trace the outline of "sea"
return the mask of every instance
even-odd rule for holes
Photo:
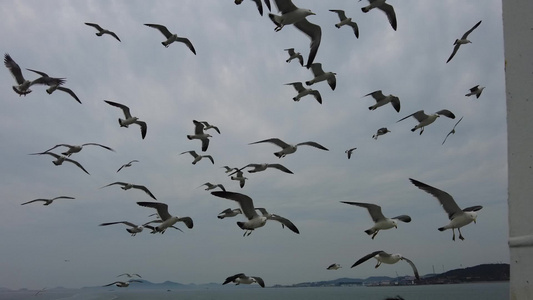
[[[509,299],[509,282],[497,282],[495,283],[475,283],[407,286],[380,286],[372,287],[356,286],[328,287],[266,288],[242,286],[242,288],[238,287],[200,289],[156,290],[145,290],[122,288],[116,288],[108,290],[74,289],[43,291],[36,295],[36,291],[0,291],[0,300],[38,299],[43,300],[159,300],[167,299],[224,300],[252,299],[257,300],[299,300],[328,299],[341,300],[382,300],[399,296],[406,300],[502,300]]]

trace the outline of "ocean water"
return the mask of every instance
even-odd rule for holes
[[[347,287],[317,287],[295,288],[264,288],[236,287],[190,290],[143,290],[123,288],[118,288],[103,291],[85,290],[46,291],[35,296],[35,292],[24,291],[8,292],[0,292],[0,300],[38,299],[43,300],[159,300],[167,299],[202,300],[229,300],[242,299],[265,300],[307,300],[320,299],[351,300],[355,299],[362,300],[380,300],[390,297],[400,296],[407,300],[502,300],[509,299],[509,282],[499,282],[497,283],[455,284],[439,285],[405,286],[375,287],[363,287],[359,286]]]

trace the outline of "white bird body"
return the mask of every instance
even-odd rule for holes
[[[197,139],[201,141],[202,143],[202,150],[204,153],[207,149],[209,145],[209,138],[213,136],[204,132],[204,127],[205,127],[204,123],[194,120],[193,121],[193,122],[195,126],[195,133],[191,135],[186,135],[189,140]]]
[[[378,250],[380,251],[375,251],[363,257],[354,263],[351,267],[352,268],[372,258],[376,259],[377,261],[375,268],[378,268],[382,263],[389,264],[394,264],[401,260],[406,261],[412,268],[415,276],[418,281],[420,279],[419,274],[416,267],[412,261],[404,257],[400,254],[390,254],[384,251]]]
[[[323,71],[321,63],[315,63],[311,65],[311,69],[314,75],[314,78],[306,82],[307,85],[311,85],[315,83],[323,81],[327,81],[328,84],[332,90],[335,90],[336,86],[336,76],[335,78],[336,73],[332,72],[325,72]]]
[[[341,27],[346,25],[352,27],[354,33],[357,39],[359,35],[359,31],[357,23],[353,22],[352,18],[348,18],[343,10],[330,10],[328,11],[333,12],[337,14],[340,20],[340,22],[336,24],[335,25],[336,28],[341,28]]]
[[[412,116],[414,118],[420,123],[410,130],[413,132],[418,129],[421,129],[420,134],[422,134],[424,130],[425,126],[427,126],[431,124],[441,115],[443,115],[449,118],[454,119],[455,119],[455,115],[450,111],[446,109],[445,109],[438,111],[433,114],[428,115],[424,113],[424,110],[420,110],[399,120],[400,121],[396,121],[399,122]]]
[[[164,233],[167,228],[172,227],[175,223],[180,222],[184,222],[189,229],[193,228],[193,220],[189,217],[183,217],[173,216],[169,214],[168,209],[168,205],[164,203],[154,202],[137,202],[137,204],[144,207],[148,207],[156,209],[157,213],[161,220],[155,220],[145,223],[143,226],[153,223],[159,223],[159,225],[154,228],[156,232]]]
[[[291,85],[295,88],[298,93],[293,99],[295,101],[300,101],[301,98],[308,95],[313,95],[317,101],[321,104],[322,104],[322,99],[321,95],[319,91],[312,89],[308,88],[310,89],[305,88],[301,82],[291,82],[293,83],[288,83],[285,85]]]
[[[389,103],[391,103],[395,110],[398,112],[400,111],[400,102],[399,98],[391,94],[390,94],[386,96],[383,94],[381,90],[378,90],[373,92],[366,95],[365,96],[365,97],[371,95],[375,100],[376,102],[377,103],[369,107],[369,110],[374,110]]]
[[[187,153],[192,154],[190,155],[194,157],[192,164],[194,165],[198,162],[203,158],[208,158],[214,165],[214,160],[212,156],[210,155],[199,155],[193,150],[189,150],[191,151],[186,151],[179,154],[181,155]]]
[[[116,107],[121,108],[125,116],[125,119],[118,118],[119,126],[128,128],[128,126],[135,123],[136,124],[140,126],[142,139],[144,139],[146,135],[147,131],[147,124],[143,121],[139,121],[138,117],[134,117],[131,115],[129,107],[126,106],[122,104],[106,100],[103,101],[109,104]]]
[[[303,63],[303,58],[300,52],[297,52],[293,49],[295,48],[287,48],[289,49],[285,49],[285,51],[288,51],[289,57],[286,61],[288,63],[289,63],[294,59],[298,59],[298,62],[299,60],[301,66],[303,66],[304,62]]]
[[[184,43],[196,56],[196,52],[194,47],[188,38],[180,37],[176,34],[170,32],[165,26],[157,24],[143,24],[146,26],[157,29],[166,37],[166,40],[162,42],[162,46],[163,45],[168,48],[171,43],[178,42]]]
[[[249,179],[246,177],[244,177],[243,172],[239,170],[237,170],[235,174],[235,176],[231,176],[230,179],[232,180],[239,181],[239,184],[241,188],[243,188],[245,184],[245,180]]]

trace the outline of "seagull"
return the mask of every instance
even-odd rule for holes
[[[481,19],[479,22],[474,25],[471,29],[464,33],[461,39],[456,39],[454,43],[454,48],[452,53],[448,59],[446,63],[448,63],[454,56],[458,50],[461,45],[464,44],[471,43],[471,41],[467,39],[468,35],[474,30],[481,24]]]
[[[252,0],[256,3],[257,9],[258,9],[261,16],[263,16],[263,8],[261,0]],[[271,7],[270,0],[264,0],[265,4],[267,7],[269,11],[271,11]],[[235,0],[235,2],[233,2],[237,5],[240,5],[243,1],[244,0]]]
[[[144,139],[146,135],[147,130],[147,126],[146,122],[142,121],[139,120],[138,117],[133,117],[131,116],[129,107],[126,106],[122,104],[106,100],[103,101],[107,103],[109,103],[108,104],[122,109],[125,116],[125,119],[120,119],[119,117],[118,121],[121,127],[125,127],[128,128],[128,126],[134,123],[140,126],[142,139]]]
[[[443,191],[416,180],[409,178],[412,183],[419,188],[436,197],[448,215],[450,222],[445,226],[438,228],[439,231],[443,231],[451,228],[453,233],[452,240],[455,240],[455,229],[458,230],[460,240],[465,240],[461,233],[460,228],[469,224],[472,222],[476,223],[477,214],[476,211],[482,210],[482,206],[473,206],[465,208],[461,210],[451,195]]]
[[[233,209],[229,208],[225,210],[218,214],[217,218],[222,219],[226,218],[227,217],[233,217],[239,215],[237,214],[242,214],[242,210],[239,208]]]
[[[175,34],[171,33],[165,26],[157,24],[143,24],[145,25],[152,28],[158,29],[167,39],[167,40],[162,42],[163,45],[168,48],[171,43],[175,42],[179,42],[184,43],[196,56],[196,52],[192,44],[189,39],[183,37],[179,37]]]
[[[115,285],[118,287],[127,287],[133,282],[137,282],[142,283],[142,281],[140,280],[128,280],[127,282],[121,281],[116,281],[112,283],[105,285],[104,286],[104,287],[108,286]]]
[[[371,258],[375,258],[377,261],[375,268],[377,268],[383,263],[390,264],[394,264],[401,260],[403,260],[410,264],[414,272],[416,279],[419,280],[420,278],[416,267],[412,261],[404,257],[400,254],[390,254],[384,251],[376,251],[369,254],[363,257],[353,264],[351,267],[352,268],[370,259]]]
[[[116,171],[117,173],[124,168],[129,167],[131,167],[134,162],[140,162],[137,160],[133,160],[123,165]]]
[[[311,40],[309,57],[308,58],[306,67],[310,68],[316,56],[321,40],[321,30],[320,26],[309,22],[305,17],[316,14],[311,11],[312,10],[299,8],[294,5],[291,0],[275,0],[276,5],[281,13],[281,15],[275,15],[271,13],[269,15],[270,19],[278,26],[275,29],[276,32],[281,30],[285,25],[294,24],[294,26],[307,35]]]
[[[469,93],[464,96],[470,96],[475,95],[477,99],[478,98],[479,98],[481,94],[485,87],[481,87],[478,85],[475,86],[471,88]]]
[[[235,170],[239,170],[236,168],[232,168],[226,165],[226,166],[221,167],[226,169],[225,173],[227,173],[231,172]]]
[[[97,24],[93,23],[84,23],[87,25],[93,27],[99,31],[95,34],[98,36],[102,36],[104,34],[108,34],[112,36],[120,42],[122,42],[121,41],[117,35],[113,32],[109,30],[103,28]]]
[[[43,201],[44,202],[43,205],[47,206],[53,203],[54,200],[61,199],[75,199],[74,197],[64,196],[60,196],[50,199],[35,199],[21,204],[21,205],[25,205],[31,203],[39,201]]]
[[[373,92],[366,95],[365,96],[365,97],[370,95],[375,99],[376,103],[376,104],[369,107],[369,110],[374,110],[388,103],[391,103],[395,110],[398,112],[400,111],[400,99],[394,95],[390,94],[387,96],[384,95],[381,90],[378,90]]]
[[[51,148],[45,151],[46,152],[50,151],[58,147],[64,146],[65,147],[70,148],[66,151],[61,154],[70,157],[72,154],[80,152],[83,148],[84,146],[91,145],[98,146],[103,148],[114,152],[115,150],[107,146],[101,144],[95,143],[84,143],[86,144],[79,145],[59,144],[58,144]]]
[[[119,181],[108,184],[100,188],[102,188],[107,187],[113,185],[120,185],[122,186],[121,189],[126,190],[134,188],[134,189],[138,189],[142,190],[155,200],[157,200],[154,195],[150,192],[146,186],[133,184],[124,182],[117,182]]]
[[[284,85],[291,85],[295,88],[298,93],[293,99],[294,101],[298,101],[303,97],[307,95],[313,95],[317,101],[321,104],[322,104],[322,98],[320,93],[318,90],[310,89],[306,89],[301,82],[291,82],[293,83],[288,83]]]
[[[353,151],[357,149],[358,148],[351,148],[345,151],[345,152],[347,155],[348,159],[350,159]]]
[[[302,56],[300,52],[295,52],[294,48],[288,48],[283,50],[288,51],[289,57],[286,61],[288,63],[294,59],[298,59],[298,62],[299,60],[301,66],[303,67],[304,61]]]
[[[359,31],[357,23],[353,22],[351,18],[347,18],[345,14],[344,10],[328,10],[331,12],[337,13],[338,17],[339,17],[340,21],[339,23],[335,24],[335,27],[340,28],[345,25],[352,27],[354,33],[357,39],[359,36]]]
[[[267,216],[263,215],[260,216],[256,211],[254,207],[253,200],[248,196],[243,194],[232,192],[216,191],[211,193],[212,195],[223,198],[231,200],[238,202],[243,214],[247,217],[248,221],[244,222],[237,222],[237,224],[241,229],[245,230],[244,236],[248,236],[256,229],[264,226],[269,218]],[[288,220],[284,218],[279,217],[278,221],[290,228],[293,232],[299,233],[297,228]]]
[[[52,162],[57,166],[62,165],[62,163],[66,161],[74,164],[84,171],[86,173],[90,175],[88,171],[78,162],[69,158],[68,157],[63,155],[59,155],[55,153],[49,152],[43,152],[39,153],[33,153],[29,155],[41,155],[45,154],[53,156],[56,160]]]
[[[452,129],[446,136],[444,140],[441,145],[443,145],[447,139],[451,134],[455,134],[455,129],[456,127],[463,118],[462,116],[457,123],[456,123]]]
[[[159,222],[159,220],[155,220],[157,221],[151,221],[145,224],[143,224],[143,227],[147,228],[151,230],[153,230],[149,233],[154,234],[158,232],[157,227],[149,225],[147,225],[153,222]],[[184,232],[179,228],[174,226],[170,226],[169,228],[173,228],[181,232]]]
[[[385,4],[386,0],[369,0],[369,5],[360,9],[365,13],[369,12],[372,9],[377,8],[381,10],[386,14],[390,24],[395,31],[397,30],[397,21],[395,13],[393,6],[390,5],[386,3]]]
[[[267,169],[268,168],[273,168],[277,169],[286,173],[293,174],[293,172],[288,169],[284,166],[280,164],[274,163],[276,164],[261,163],[263,164],[255,164],[251,163],[241,168],[230,174],[231,175],[232,175],[248,167],[254,168],[252,170],[248,170],[249,173],[254,173],[263,171]]]
[[[20,96],[24,95],[25,96],[32,92],[29,88],[33,82],[27,80],[23,77],[22,72],[18,64],[11,58],[9,54],[6,53],[4,57],[4,64],[10,71],[12,75],[15,79],[18,85],[12,87],[15,92]]]
[[[432,123],[441,115],[443,115],[449,118],[454,119],[455,119],[455,115],[450,111],[446,109],[442,109],[444,110],[437,111],[436,113],[429,115],[424,114],[424,110],[420,110],[399,120],[400,121],[396,121],[399,122],[408,118],[412,116],[413,117],[420,123],[415,126],[415,127],[410,130],[413,132],[419,128],[421,129],[420,134],[420,135],[424,132],[424,127],[427,126]]]
[[[54,85],[56,86],[51,86],[50,88],[46,89],[46,91],[48,94],[52,94],[55,90],[59,90],[67,93],[73,97],[78,103],[82,104],[81,100],[77,97],[77,95],[70,89],[65,87]]]
[[[168,211],[168,205],[164,203],[152,202],[137,202],[137,204],[144,207],[148,207],[156,209],[160,220],[156,220],[149,222],[144,225],[151,223],[161,223],[153,229],[158,232],[164,233],[166,229],[178,222],[184,222],[189,229],[193,228],[193,220],[189,217],[179,217],[170,215]]]
[[[240,273],[226,278],[223,284],[224,285],[228,283],[233,282],[237,285],[242,284],[247,284],[258,283],[263,289],[265,286],[263,279],[259,277],[255,276],[247,276],[243,273]]]
[[[193,121],[194,125],[195,123],[195,133],[192,135],[187,135],[188,140],[197,139],[201,140],[202,144],[202,151],[206,151],[209,145],[209,137],[213,137],[210,134],[204,133],[204,124],[201,122],[194,120]]]
[[[322,68],[322,64],[320,63],[315,63],[311,65],[311,69],[314,75],[314,78],[308,81],[306,81],[306,85],[311,85],[318,82],[326,80],[332,90],[335,90],[336,84],[336,76],[335,78],[336,73],[332,72],[324,72]]]
[[[198,162],[203,158],[209,158],[214,165],[214,160],[211,155],[199,155],[193,150],[190,151],[186,151],[179,154],[181,155],[182,154],[188,153],[191,154],[194,158],[194,159],[192,163],[194,165]]]
[[[372,235],[373,240],[380,230],[384,230],[392,228],[397,228],[397,220],[408,223],[411,221],[411,217],[407,215],[401,215],[391,218],[386,218],[382,213],[381,207],[377,205],[368,203],[352,202],[340,201],[344,203],[357,206],[366,208],[375,224],[373,227],[365,231],[368,235]]]
[[[128,277],[128,278],[132,278],[133,276],[137,276],[138,278],[142,278],[139,274],[135,273],[132,274],[128,273],[124,273],[119,275],[116,277],[124,276],[124,275]]]
[[[231,176],[230,179],[233,180],[239,181],[239,184],[241,188],[243,188],[245,184],[245,180],[249,179],[248,178],[243,176],[243,172],[239,170],[237,170],[235,176]]]
[[[288,154],[290,154],[296,152],[298,146],[303,145],[311,146],[320,149],[327,151],[329,151],[328,149],[321,145],[315,142],[311,141],[310,141],[299,143],[295,145],[291,145],[284,142],[278,138],[272,138],[264,140],[263,140],[251,143],[249,144],[256,144],[266,142],[272,143],[282,148],[282,150],[274,153],[274,155],[280,158],[284,157]]]
[[[389,132],[392,132],[385,127],[382,127],[377,130],[376,134],[375,134],[371,137],[374,138],[376,141],[378,138],[378,136],[383,135]]]
[[[281,223],[283,228],[286,226],[292,231],[298,234],[299,234],[299,231],[297,227],[289,220],[280,216],[275,214],[271,214],[264,208],[255,208],[255,210],[257,210],[261,212],[261,214],[269,220],[272,220],[277,221]]]
[[[127,232],[131,233],[131,236],[135,236],[138,233],[143,231],[143,226],[140,226],[127,221],[119,221],[117,222],[112,222],[99,224],[99,226],[105,226],[117,224],[124,224],[130,227],[131,228],[126,228]],[[128,275],[129,278],[133,277]]]
[[[208,187],[204,190],[208,191],[214,189],[218,187],[219,188],[223,191],[226,191],[223,185],[221,184],[213,184],[209,182],[207,182],[198,187],[204,186],[204,185]]]
[[[327,270],[337,270],[341,268],[340,264],[336,263],[334,263],[327,267]]]
[[[210,124],[206,121],[199,121],[204,125],[203,130],[214,129],[219,135],[220,133],[220,132],[219,128],[215,126]]]
[[[65,80],[64,78],[57,78],[51,77],[45,73],[43,72],[31,69],[25,69],[27,70],[38,74],[42,77],[40,77],[36,79],[31,82],[31,85],[37,84],[46,85],[52,87],[57,87],[63,84],[64,84]]]

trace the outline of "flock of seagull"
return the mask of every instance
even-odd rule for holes
[[[293,25],[311,39],[308,58],[306,64],[301,53],[292,48],[285,49],[289,55],[287,63],[295,59],[303,66],[311,70],[314,77],[304,83],[308,86],[324,81],[335,91],[336,85],[336,73],[323,70],[321,63],[313,62],[319,49],[322,34],[321,27],[308,21],[307,17],[315,14],[312,10],[296,7],[291,0],[274,0],[281,15],[269,13],[269,17],[276,26],[275,31],[281,30],[287,25]],[[215,197],[230,200],[238,206],[226,209],[218,214],[217,218],[221,219],[244,216],[246,220],[237,222],[237,226],[244,231],[243,236],[247,236],[270,221],[276,221],[294,233],[299,234],[299,230],[293,222],[277,214],[269,213],[264,207],[257,207],[251,197],[242,193],[227,191],[223,184],[207,182],[198,187],[206,186],[205,191],[221,189],[210,193]],[[100,227],[121,224],[127,226],[126,231],[133,236],[147,228],[153,233],[163,233],[169,228],[180,230],[175,224],[181,221],[187,228],[192,229],[194,224],[191,217],[172,215],[167,204],[158,201],[152,192],[145,185],[116,181],[106,185],[101,188],[117,185],[125,191],[132,189],[140,190],[157,202],[138,201],[138,206],[155,209],[157,218],[138,225],[129,221],[117,221],[101,223]],[[440,232],[451,228],[455,240],[455,228],[459,234],[459,239],[464,240],[460,228],[476,221],[477,213],[483,207],[478,205],[461,209],[451,195],[444,191],[414,179],[410,178],[412,184],[435,197],[448,215],[449,223],[439,228]],[[30,69],[26,69],[41,76],[36,79],[28,81],[22,74],[22,70],[9,54],[5,54],[4,63],[15,79],[16,83],[12,88],[19,96],[26,96],[31,93],[30,87],[38,85],[48,86],[47,93],[51,95],[54,90],[64,91],[71,95],[78,103],[82,103],[73,91],[62,86],[67,79],[50,77],[46,73]],[[340,201],[344,203],[366,209],[374,223],[372,227],[363,231],[374,239],[380,231],[398,227],[398,221],[409,223],[412,217],[403,214],[390,218],[383,214],[380,206],[370,203]],[[90,174],[81,164],[72,158],[88,146],[96,146],[109,151],[116,151],[110,147],[96,143],[86,143],[80,145],[58,144],[42,152],[32,153],[30,155],[48,155],[54,157],[53,163],[58,166],[65,162],[72,163],[86,173]],[[291,170],[279,163],[250,163],[240,167],[223,166],[231,180],[238,181],[240,188],[244,187],[247,179],[242,172],[247,168],[249,174],[274,169],[287,174],[294,174]],[[307,146],[325,151],[330,150],[313,140],[290,144],[278,138],[269,138],[249,143],[255,145],[266,143],[276,146],[280,149],[273,154],[280,159],[296,152],[299,146]],[[362,257],[351,266],[353,268],[372,258],[377,260],[376,269],[381,263],[390,264],[405,261],[412,267],[415,278],[420,279],[415,263],[400,254],[390,254],[382,250],[377,250]],[[212,136],[206,130],[213,130],[220,134],[220,129],[206,121],[192,120],[194,127],[194,133],[187,135],[187,139],[200,141],[200,149],[202,153],[207,152]],[[418,123],[410,130],[424,132],[425,128],[442,115],[455,120],[455,115],[449,109],[443,109],[428,115],[421,109],[397,121],[398,122],[413,117]],[[128,106],[114,101],[104,100],[107,104],[121,109],[125,119],[118,118],[119,126],[126,128],[134,123],[140,127],[142,140],[147,136],[147,123],[132,115]],[[368,110],[375,110],[390,103],[396,112],[400,112],[400,98],[391,94],[386,95],[380,90],[365,94],[376,101]],[[394,8],[383,0],[369,0],[369,5],[362,8],[364,14],[376,8],[385,13],[392,28],[397,31],[397,21]],[[162,44],[166,47],[175,42],[184,43],[196,56],[196,51],[190,40],[170,32],[165,26],[157,24],[143,24],[161,32],[166,39]],[[266,285],[261,277],[253,276],[238,273],[226,278],[223,283],[247,284],[256,283],[262,287]],[[293,86],[297,93],[293,100],[298,102],[303,96],[312,95],[322,105],[322,98],[319,91],[304,87],[302,82],[286,83]],[[359,35],[359,28],[352,18],[347,17],[343,10],[333,9],[329,11],[338,14],[340,22],[334,25],[338,28],[346,25],[352,28],[357,39]],[[479,21],[459,39],[455,40],[453,51],[446,63],[455,56],[460,46],[471,42],[466,38],[482,23]],[[58,200],[73,200],[71,196],[60,196],[50,199],[36,199],[22,203],[21,205],[40,202],[47,206]],[[193,166],[205,158],[216,164],[212,155],[200,155],[193,149],[179,154],[190,154],[193,158]],[[94,23],[84,23],[98,30],[96,36],[109,35],[121,42],[117,34]],[[127,287],[131,282],[142,282],[136,278],[128,281],[116,281],[105,286]],[[484,88],[476,84],[466,96],[475,96],[479,98]],[[131,166],[139,160],[132,160],[119,167],[116,173]],[[377,130],[374,139],[391,131],[384,127]],[[263,8],[261,0],[254,0],[261,15],[263,15]],[[333,271],[342,268],[340,264],[335,263],[326,268]],[[344,151],[350,160],[357,147]],[[462,117],[444,139],[443,144],[454,132]],[[270,0],[263,0],[270,12],[271,8]],[[64,149],[59,153],[51,152],[59,147]],[[235,0],[235,4],[240,5],[244,0]]]

